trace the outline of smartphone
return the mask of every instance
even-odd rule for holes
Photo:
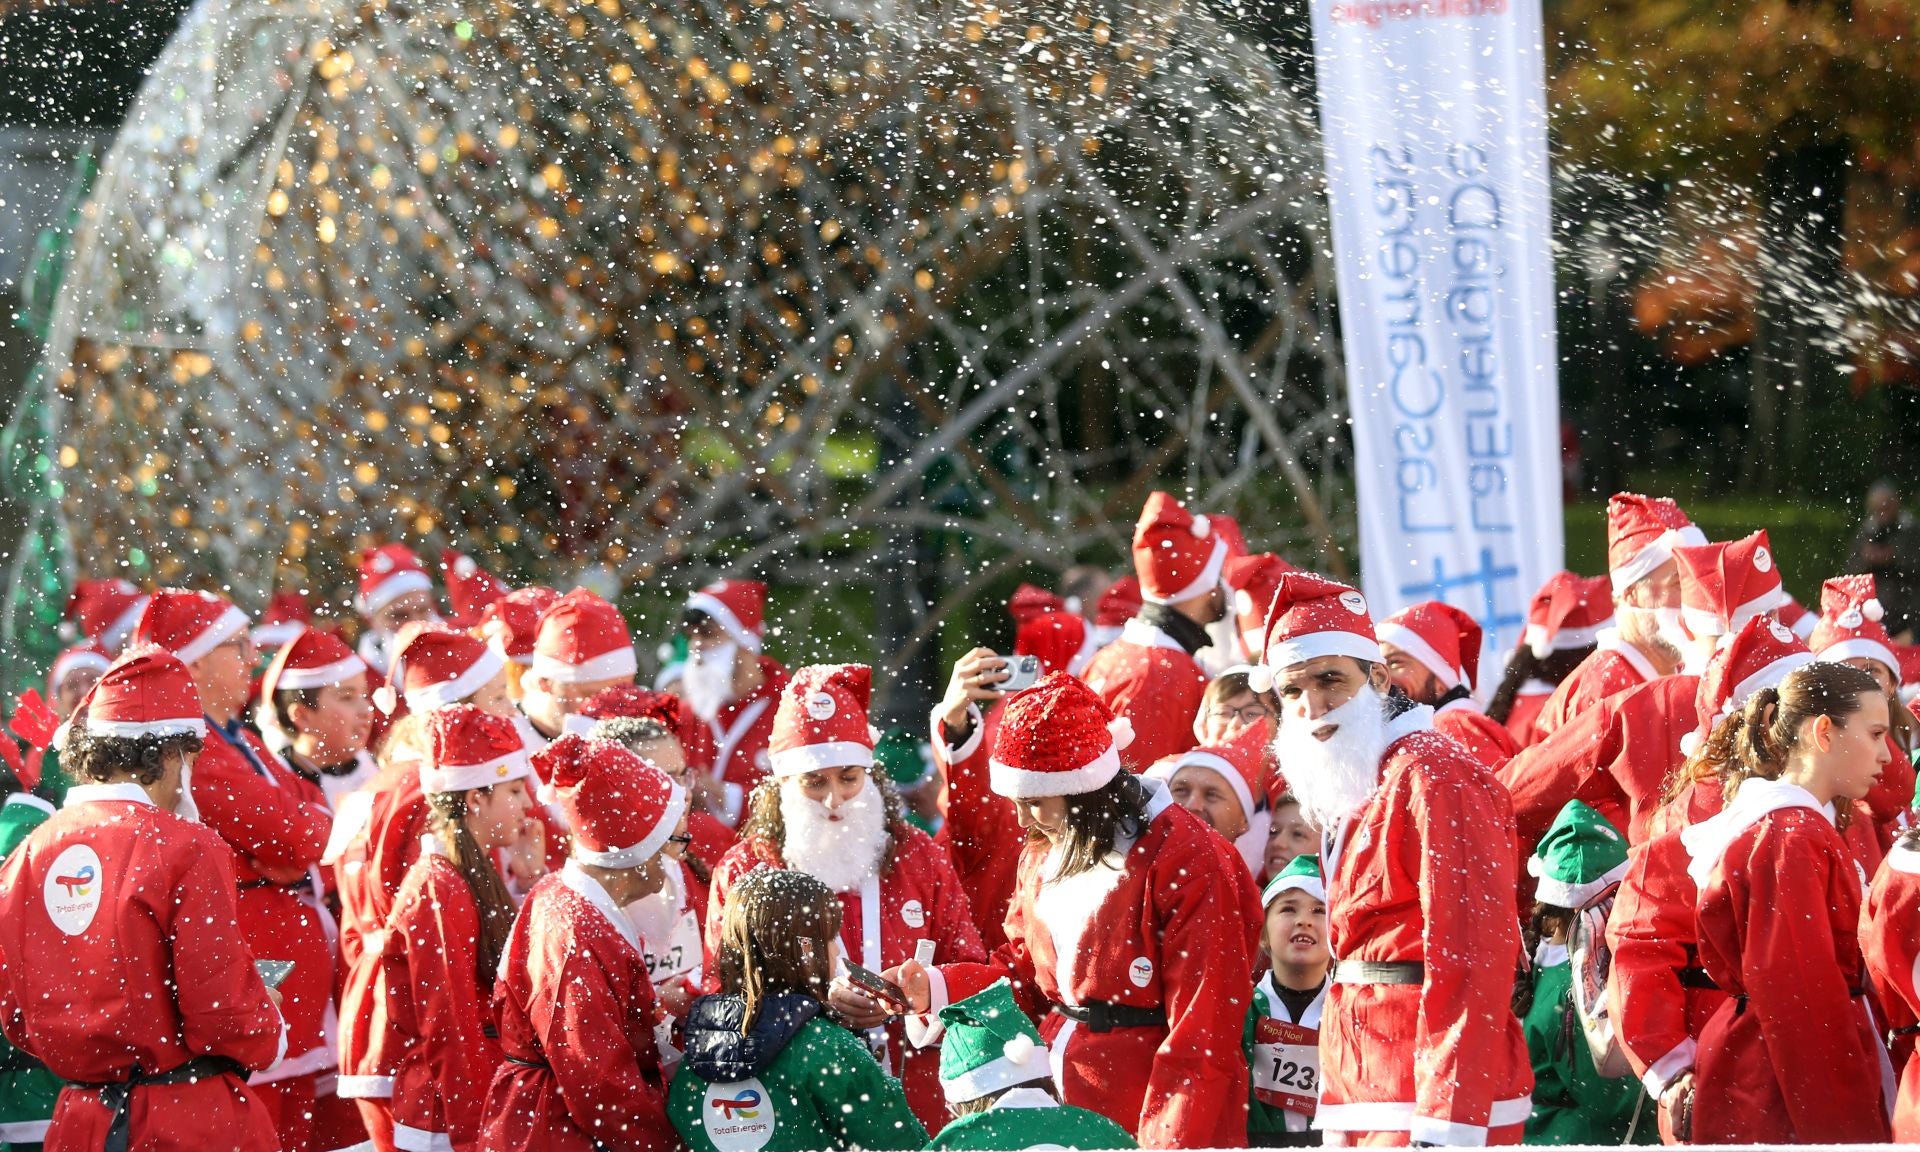
[[[910,1001],[902,988],[876,973],[848,959],[845,963],[849,982],[884,1001],[904,1011],[910,1006]]]
[[[1034,655],[1017,655],[1006,658],[1007,676],[996,687],[1003,696],[1032,687],[1040,677],[1041,668],[1039,658]]]
[[[256,970],[267,987],[276,989],[280,986],[295,967],[295,962],[287,960],[267,960],[254,960]]]

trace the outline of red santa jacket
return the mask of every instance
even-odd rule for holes
[[[1122,754],[1129,766],[1143,768],[1167,756],[1187,751],[1195,746],[1194,722],[1208,682],[1205,672],[1176,640],[1143,619],[1136,618],[1127,622],[1119,639],[1099,652],[1088,665],[1083,678],[1116,715],[1130,719],[1135,737]]]
[[[93,1083],[127,1080],[138,1071],[169,1071],[197,1056],[227,1057],[246,1069],[265,1069],[283,1052],[283,1026],[238,931],[232,858],[221,839],[203,827],[159,808],[134,784],[83,784],[69,790],[64,808],[31,834],[0,868],[0,1027],[16,1046],[37,1056],[64,1080]],[[235,1076],[217,1076],[197,1082],[137,1087],[132,1097],[132,1146],[145,1152],[186,1152],[206,1147],[210,1133],[218,1133],[222,1148],[267,1152],[280,1146],[271,1116]],[[70,1088],[62,1093],[45,1143],[51,1149],[103,1148],[112,1116],[96,1093]]]
[[[990,733],[977,708],[968,709],[973,732],[960,747],[949,745],[940,717],[933,717],[931,743],[935,760],[945,776],[947,791],[946,819],[935,839],[947,852],[968,899],[972,919],[984,948],[997,951],[1007,940],[1004,924],[1016,888],[1026,833],[1020,828],[1012,801],[991,791],[989,781]]]
[[[483,1146],[492,1152],[667,1152],[681,1145],[667,1114],[655,1036],[656,1003],[638,935],[604,889],[572,862],[535,885],[516,920],[493,994],[503,1060],[486,1095]]]
[[[1535,740],[1544,740],[1571,720],[1607,697],[1659,678],[1658,671],[1639,650],[1621,638],[1617,629],[1602,629],[1596,650],[1584,659],[1556,688],[1535,720]]]
[[[1467,699],[1452,700],[1434,711],[1433,729],[1455,739],[1489,770],[1499,770],[1519,751],[1519,746],[1506,727],[1488,717],[1475,702]]]
[[[1316,1123],[1330,1132],[1407,1132],[1411,1140],[1450,1144],[1485,1143],[1490,1130],[1522,1125],[1529,1115],[1533,1076],[1521,1025],[1509,1007],[1519,956],[1513,826],[1505,790],[1459,744],[1430,731],[1430,709],[1418,706],[1388,722],[1392,741],[1382,758],[1379,785],[1371,798],[1334,833],[1323,856],[1328,892],[1328,945],[1339,961],[1423,962],[1425,979],[1420,985],[1333,984],[1321,1026],[1322,1092]]]
[[[338,1095],[349,1098],[391,1098],[396,1060],[401,1045],[388,1010],[385,971],[382,959],[387,921],[401,886],[416,859],[427,822],[427,809],[416,772],[408,768],[400,770],[386,790],[376,794],[367,823],[363,846],[344,854],[340,868],[343,912],[350,916],[364,945],[351,958],[341,992]]]
[[[1694,920],[1697,889],[1688,872],[1689,855],[1679,836],[1684,829],[1719,812],[1723,805],[1724,787],[1718,778],[1694,783],[1680,796],[1658,809],[1648,822],[1644,839],[1630,849],[1628,868],[1608,917],[1607,941],[1611,954],[1608,996],[1609,1013],[1629,1062],[1656,1099],[1676,1076],[1694,1066],[1698,1036],[1728,994],[1702,985]]]
[[[1141,780],[1148,794],[1147,825],[1136,840],[1118,845],[1106,864],[1062,880],[1052,880],[1054,862],[1044,844],[1030,844],[1023,854],[1016,897],[1006,922],[1008,941],[984,964],[942,965],[935,981],[935,1007],[964,998],[1006,975],[1028,1011],[1037,1016],[1057,1005],[1111,1004],[1164,1011],[1166,1025],[1122,1027],[1099,1033],[1054,1011],[1042,1022],[1066,1103],[1098,1112],[1123,1126],[1148,1148],[1224,1148],[1245,1146],[1249,1084],[1240,1046],[1252,984],[1260,911],[1234,848],[1172,800],[1161,781]]]
[[[1700,888],[1696,911],[1702,965],[1719,986],[1736,998],[1722,1004],[1701,1035],[1696,1065],[1693,1138],[1697,1143],[1877,1143],[1891,1137],[1881,1069],[1887,1060],[1864,996],[1865,969],[1857,936],[1864,878],[1827,812],[1794,785],[1756,779],[1744,781],[1735,799],[1717,818],[1694,825],[1684,836]]]
[[[494,1031],[493,1011],[480,984],[478,969],[479,912],[472,889],[438,846],[422,852],[404,881],[388,920],[382,956],[388,1011],[401,1046],[394,1064],[392,1102],[396,1141],[411,1140],[410,1147],[450,1147],[460,1152],[476,1147],[485,1095],[501,1058]]]
[[[933,940],[935,963],[979,963],[987,958],[970,916],[967,895],[946,854],[922,831],[905,824],[893,827],[893,860],[869,886],[839,895],[842,908],[841,942],[845,955],[877,973],[913,959],[919,940]],[[902,1021],[887,1024],[888,1047],[883,1064],[902,1081],[910,1105],[929,1132],[935,1132],[949,1119],[939,1078],[937,1049],[917,1049],[907,1043]],[[718,990],[714,948],[720,940],[729,893],[742,876],[761,867],[786,868],[778,850],[765,841],[746,836],[736,845],[713,872],[706,923],[708,990]]]
[[[253,1078],[257,1084],[335,1068],[338,1058],[324,1033],[324,1017],[334,989],[334,926],[320,899],[324,888],[317,869],[329,839],[332,815],[322,790],[282,764],[250,730],[239,731],[251,759],[216,730],[210,732],[192,768],[192,797],[201,821],[224,839],[234,852],[239,883],[239,925],[244,939],[255,958],[293,961],[295,967],[278,989],[289,1035],[286,1058]]]
[[[721,783],[726,794],[726,811],[720,814],[725,823],[736,826],[745,813],[746,799],[768,772],[768,748],[780,693],[790,677],[785,667],[768,657],[758,656],[763,683],[747,697],[726,704],[710,723],[714,749],[709,771],[712,778]]]
[[[1920,1018],[1920,909],[1920,851],[1905,843],[1893,846],[1875,877],[1864,906],[1859,934],[1863,958],[1890,1029],[1911,1030]],[[1898,1094],[1893,1116],[1892,1139],[1899,1143],[1920,1143],[1920,1061],[1912,1058],[1913,1045],[1910,1030],[1898,1053],[1905,1057],[1898,1084]]]
[[[1518,748],[1528,747],[1540,738],[1536,725],[1537,719],[1553,692],[1554,686],[1543,681],[1529,680],[1517,692],[1509,711],[1506,725]]]

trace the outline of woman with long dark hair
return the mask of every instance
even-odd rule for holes
[[[1530,604],[1526,630],[1510,656],[1503,677],[1487,706],[1487,716],[1505,725],[1523,749],[1539,738],[1533,723],[1557,686],[1596,650],[1598,630],[1612,625],[1613,608],[1610,585],[1607,577],[1583,577],[1564,571],[1555,574],[1536,592]]]
[[[1763,688],[1715,728],[1698,760],[1719,767],[1730,794],[1725,810],[1681,833],[1699,891],[1696,907],[1701,965],[1717,986],[1731,995],[1708,1023],[1698,1043],[1690,1134],[1696,1143],[1869,1143],[1886,1141],[1890,1132],[1884,1094],[1891,1071],[1867,997],[1858,933],[1862,878],[1838,826],[1875,783],[1889,759],[1887,698],[1869,674],[1844,665],[1817,661],[1788,674],[1777,688]]]
[[[429,809],[429,831],[388,916],[382,957],[390,1018],[402,1046],[395,1068],[392,1103],[395,1147],[415,1152],[463,1151],[478,1145],[484,1096],[501,1057],[490,996],[515,910],[493,855],[516,844],[528,822],[528,756],[513,722],[461,703],[428,714],[426,755],[418,767]]]

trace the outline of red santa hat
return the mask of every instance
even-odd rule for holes
[[[1776,608],[1784,595],[1781,578],[1764,529],[1735,542],[1675,548],[1674,556],[1679,568],[1683,623],[1694,637],[1704,639],[1738,631],[1749,619]]]
[[[323,688],[339,684],[367,671],[367,664],[340,639],[331,632],[309,628],[303,630],[276,652],[261,681],[262,699],[270,702],[275,692]]]
[[[1272,603],[1281,575],[1301,570],[1274,554],[1260,553],[1229,559],[1223,569],[1223,580],[1233,592],[1233,603],[1237,627],[1248,654],[1257,658],[1264,638],[1268,606]]]
[[[426,719],[425,756],[417,763],[421,787],[424,793],[452,793],[494,786],[532,775],[530,759],[518,727],[508,718],[494,715],[469,704],[456,704],[430,712]]]
[[[134,643],[164,648],[189,666],[248,628],[249,620],[245,613],[220,596],[200,591],[177,589],[165,589],[154,593],[140,617],[134,631]]]
[[[148,596],[127,580],[116,579],[83,579],[76,582],[65,606],[64,616],[67,621],[78,626],[79,634],[94,642],[109,653],[118,650],[130,636],[148,600]]]
[[[1809,639],[1819,623],[1820,614],[1810,611],[1789,592],[1783,590],[1781,603],[1774,611],[1775,615],[1797,635],[1804,639]]]
[[[389,714],[393,709],[393,693],[397,688],[411,713],[425,713],[466,700],[503,670],[506,659],[488,643],[464,632],[435,624],[423,624],[406,629],[396,650],[388,686],[376,693],[376,702]]]
[[[206,735],[206,725],[200,697],[186,662],[159,648],[141,646],[117,659],[91,688],[74,712],[85,717],[86,730],[90,735],[126,739],[155,738],[182,735]],[[70,718],[55,734],[55,747],[65,745],[72,722]]]
[[[527,666],[532,664],[540,618],[561,596],[556,590],[541,586],[529,586],[513,590],[499,599],[487,604],[480,614],[479,629],[490,645],[516,664]]]
[[[296,590],[284,589],[273,594],[258,624],[253,627],[251,635],[256,646],[263,649],[277,649],[287,644],[312,625],[312,612],[303,593]]]
[[[442,552],[440,570],[454,621],[461,627],[470,627],[477,623],[488,605],[504,597],[511,589],[470,557],[450,547]]]
[[[1191,515],[1173,496],[1159,490],[1149,495],[1136,526],[1132,544],[1132,554],[1144,602],[1170,604],[1204,595],[1219,584],[1230,546],[1227,539],[1215,533],[1209,517]]]
[[[1668,561],[1677,547],[1707,544],[1705,534],[1695,527],[1673,499],[1620,492],[1610,499],[1607,512],[1608,558],[1612,588],[1617,595]]]
[[[1880,661],[1898,681],[1901,663],[1883,623],[1884,609],[1877,596],[1875,578],[1867,573],[1827,579],[1822,587],[1820,616],[1809,642],[1810,649],[1822,660],[1837,662],[1860,658]]]
[[[394,543],[363,551],[359,566],[356,606],[363,616],[370,617],[402,595],[417,591],[432,591],[431,577],[419,557],[404,544]]]
[[[1325,656],[1346,656],[1369,663],[1380,661],[1379,644],[1364,596],[1356,589],[1313,573],[1293,572],[1282,575],[1269,608],[1266,630],[1261,648],[1265,683],[1252,685],[1257,693],[1269,690],[1271,674]]]
[[[1809,647],[1773,616],[1762,614],[1747,619],[1736,633],[1722,639],[1708,663],[1697,688],[1696,705],[1700,720],[1697,730],[1681,738],[1681,753],[1690,758],[1696,755],[1720,720],[1741,708],[1753,694],[1765,688],[1778,686],[1789,673],[1816,660]]]
[[[1470,690],[1475,689],[1483,635],[1481,627],[1469,614],[1444,602],[1428,600],[1404,608],[1379,623],[1377,634],[1381,646],[1390,645],[1408,654],[1435,675],[1446,690],[1464,685]]]
[[[625,620],[613,605],[587,589],[577,588],[556,600],[540,618],[530,672],[547,681],[561,683],[578,683],[632,676],[637,672],[637,660]]]
[[[91,641],[66,648],[56,657],[49,670],[48,677],[48,697],[56,696],[60,687],[69,676],[84,670],[103,672],[111,665],[112,660],[104,649]]]
[[[617,743],[566,733],[534,756],[536,771],[555,795],[568,821],[573,838],[572,857],[582,863],[603,868],[633,868],[657,854],[673,834],[686,807],[685,793],[666,774]]]
[[[1120,754],[1134,739],[1129,720],[1117,717],[1085,683],[1064,673],[1053,673],[1011,697],[1000,722],[989,768],[991,789],[997,794],[1014,800],[1086,794],[1104,787],[1122,769]]]
[[[698,611],[713,619],[732,640],[743,649],[757,653],[761,651],[767,588],[763,582],[727,579],[710,584],[689,598],[685,606],[688,611]]]
[[[1038,657],[1043,673],[1061,671],[1077,676],[1083,671],[1098,649],[1097,637],[1083,617],[1076,613],[1062,610],[1042,613],[1031,618],[1019,628],[1014,645],[1015,655],[1032,655]]]
[[[1054,593],[1029,583],[1021,583],[1008,601],[1008,611],[1015,624],[1016,632],[1024,627],[1031,620],[1044,613],[1064,612],[1069,610],[1066,601]]]
[[[1271,725],[1263,718],[1261,722],[1250,724],[1224,744],[1194,749],[1178,755],[1164,758],[1148,769],[1145,776],[1170,782],[1183,767],[1194,766],[1210,769],[1225,779],[1239,802],[1247,819],[1251,822],[1256,808],[1256,796],[1263,794],[1267,781],[1267,760],[1272,731]]]
[[[1094,622],[1097,628],[1121,628],[1139,613],[1143,605],[1140,582],[1136,576],[1127,575],[1114,580],[1103,592],[1096,603]]]
[[[774,777],[789,777],[832,768],[873,766],[875,737],[868,720],[872,669],[861,664],[810,665],[798,669],[781,692],[769,744],[769,769]]]
[[[1898,657],[1898,679],[1900,684],[1901,698],[1910,703],[1920,698],[1920,644],[1896,645],[1895,651]]]
[[[1537,659],[1545,659],[1554,652],[1586,647],[1596,643],[1599,631],[1614,625],[1613,606],[1608,577],[1585,577],[1563,570],[1552,577],[1536,592],[1530,604],[1527,625],[1523,639]]]

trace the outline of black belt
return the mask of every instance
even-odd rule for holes
[[[1718,983],[1700,966],[1688,966],[1681,968],[1678,972],[1679,983],[1685,988],[1700,990],[1719,990]]]
[[[267,889],[278,889],[296,893],[303,892],[310,895],[314,892],[311,876],[289,883],[283,883],[266,879],[256,879],[239,882],[236,888],[240,891]]]
[[[1391,962],[1344,960],[1336,962],[1331,978],[1334,982],[1351,985],[1422,985],[1425,979],[1424,964],[1420,962]]]
[[[503,1053],[504,1059],[513,1064],[528,1068],[550,1070],[550,1066],[546,1062],[523,1058]]]
[[[247,1075],[245,1068],[237,1061],[223,1056],[202,1055],[194,1057],[170,1071],[145,1075],[136,1069],[127,1080],[97,1083],[71,1082],[69,1087],[82,1091],[98,1093],[101,1102],[112,1114],[103,1152],[128,1152],[130,1145],[130,1103],[133,1088],[143,1086],[191,1083],[230,1074],[244,1082]]]
[[[1093,1033],[1105,1033],[1118,1028],[1135,1027],[1164,1027],[1168,1023],[1164,1007],[1147,1008],[1097,1001],[1091,1001],[1081,1005],[1056,1004],[1055,1010],[1069,1019],[1085,1023]]]
[[[1735,1016],[1744,1014],[1750,997],[1746,994],[1734,994],[1733,998],[1736,1007]],[[1867,996],[1867,990],[1863,987],[1849,987],[1848,991],[1850,998],[1857,998]]]

